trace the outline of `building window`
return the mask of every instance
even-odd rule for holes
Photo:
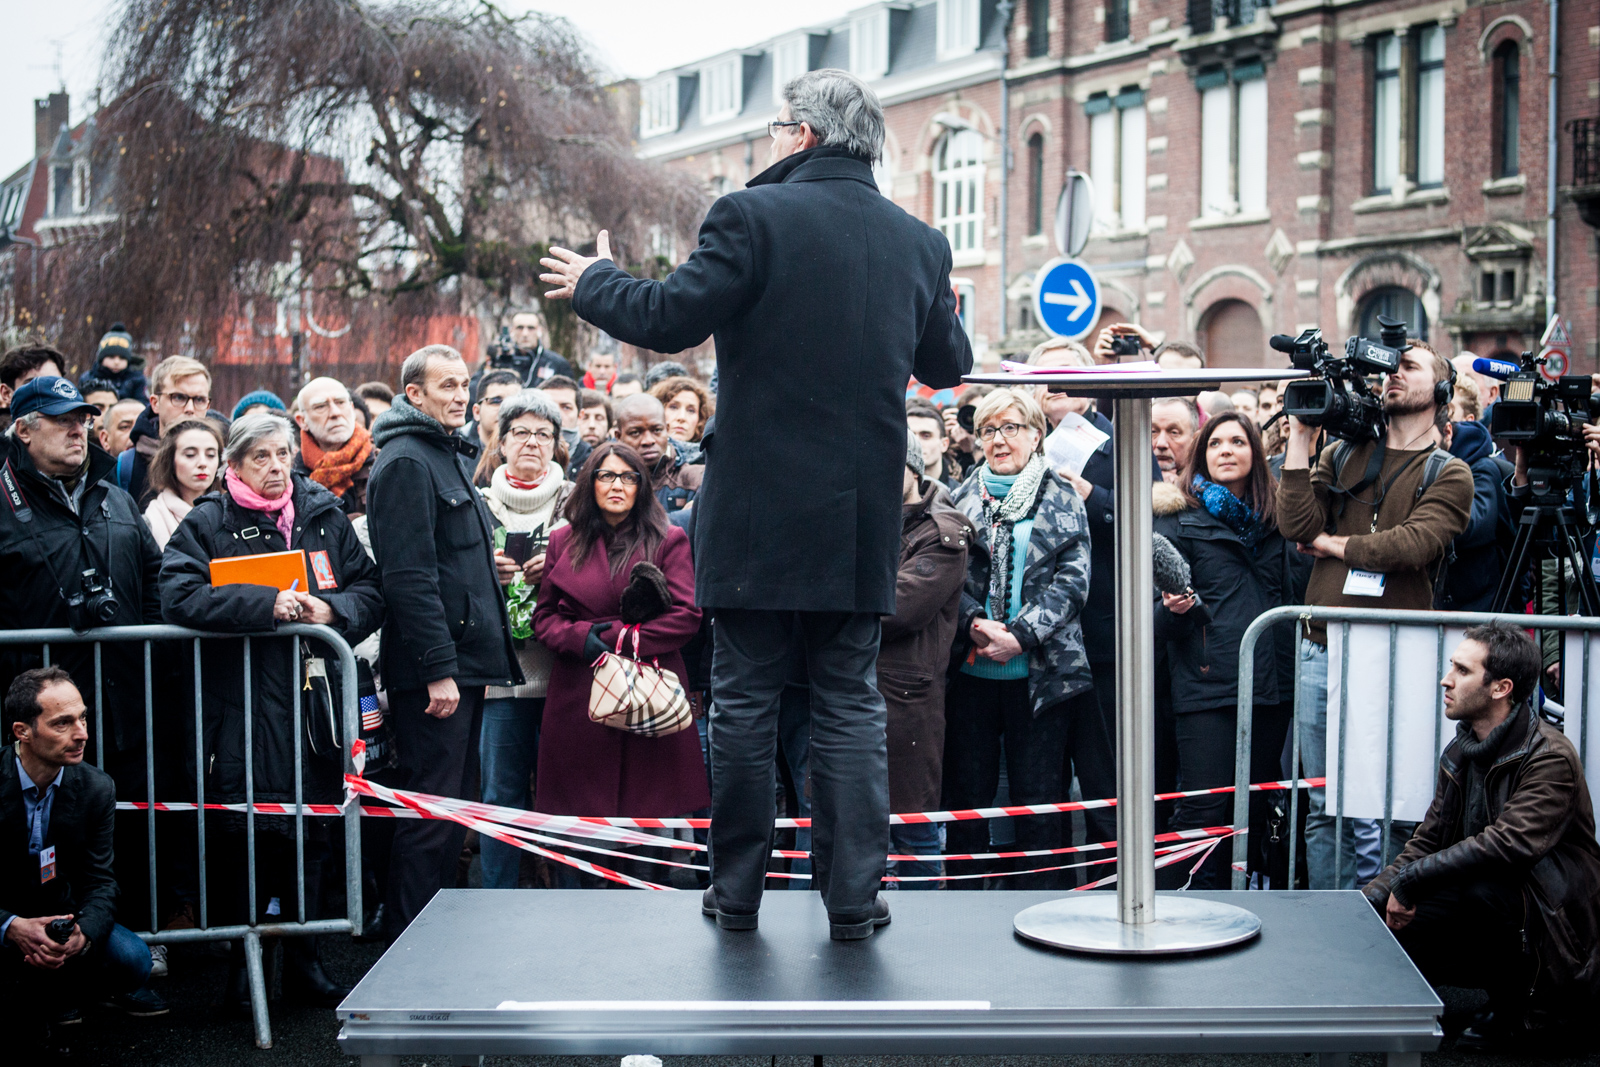
[[[1028,0],[1028,19],[1027,54],[1030,59],[1047,55],[1049,51],[1049,0]]]
[[[955,254],[982,249],[984,177],[981,137],[974,129],[951,131],[942,141],[938,152],[935,179],[935,201],[937,225],[950,242]]]
[[[56,166],[51,169],[51,217],[65,217],[70,214],[72,177],[72,169],[68,166]]]
[[[649,244],[652,256],[662,258],[671,263],[677,263],[675,235],[669,230],[665,229],[659,225],[653,225],[648,229]]]
[[[1490,263],[1481,270],[1479,300],[1480,306],[1487,308],[1498,306],[1503,308],[1513,306],[1520,297],[1518,271],[1515,266],[1507,266]]]
[[[1513,177],[1519,173],[1520,95],[1520,51],[1517,41],[1505,41],[1494,52],[1496,84],[1495,105],[1495,165],[1494,176],[1498,178]]]
[[[1027,207],[1028,235],[1039,235],[1043,233],[1044,208],[1044,139],[1041,133],[1036,132],[1027,139],[1028,202]]]
[[[678,123],[678,76],[668,75],[645,84],[641,90],[640,123],[640,137],[644,138],[677,131]]]
[[[883,77],[888,71],[889,36],[888,31],[889,11],[885,8],[881,8],[852,18],[850,24],[850,71],[864,80],[873,80]]]
[[[1384,35],[1374,44],[1373,192],[1391,192],[1402,184],[1436,188],[1443,183],[1444,143],[1444,30],[1432,25],[1415,34]]]
[[[1358,330],[1361,336],[1376,340],[1380,339],[1379,316],[1407,323],[1408,336],[1428,340],[1428,325],[1427,316],[1420,299],[1411,290],[1397,286],[1386,286],[1373,290],[1362,299]]]
[[[783,90],[790,80],[809,70],[809,35],[802,34],[784,39],[775,44],[772,51],[773,73],[772,83],[773,105],[780,107],[784,104]]]
[[[1146,145],[1146,119],[1143,92],[1131,88],[1111,97],[1104,93],[1091,97],[1084,107],[1090,119],[1090,173],[1095,187],[1096,207],[1096,229],[1103,233],[1142,229],[1145,219]]]
[[[92,196],[91,166],[88,158],[85,156],[75,161],[73,168],[72,192],[73,212],[79,214],[87,212],[91,204]]]
[[[979,27],[979,0],[937,0],[937,54],[940,59],[952,58],[972,53],[978,47]]]
[[[1106,0],[1104,12],[1105,38],[1107,42],[1125,41],[1130,35],[1129,0]]]
[[[726,120],[739,114],[742,106],[742,58],[736,55],[707,65],[701,69],[700,104],[701,121],[705,124]]]
[[[1267,90],[1263,66],[1258,61],[1237,65],[1231,73],[1221,69],[1202,72],[1195,80],[1201,94],[1201,216],[1222,217],[1266,213],[1267,139]]]

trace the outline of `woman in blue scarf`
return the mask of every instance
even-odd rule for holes
[[[993,804],[999,779],[1002,736],[1011,804],[1051,803],[1068,797],[1071,783],[1062,770],[1067,756],[1087,799],[1115,795],[1114,767],[1083,644],[1081,617],[1089,589],[1090,549],[1088,521],[1079,493],[1044,460],[1045,417],[1036,399],[1024,390],[997,389],[977,403],[973,423],[984,458],[954,494],[954,502],[977,529],[968,553],[968,576],[961,603],[956,650],[960,663],[947,695],[942,796],[945,808],[965,809]],[[1018,817],[1015,843],[1019,850],[1046,850],[1061,846],[1062,815]],[[987,821],[948,823],[947,847],[954,854],[990,852]],[[1090,813],[1090,835],[1096,842],[1114,838],[1114,821],[1105,810]],[[1053,873],[1014,879],[1018,888],[1052,888],[1060,882]],[[1022,861],[1023,867],[1049,867],[1064,862],[1053,856]],[[950,885],[982,889],[981,881],[965,881]]]
[[[1240,645],[1244,632],[1259,614],[1282,603],[1288,547],[1278,532],[1274,512],[1275,487],[1257,426],[1240,412],[1226,411],[1205,422],[1178,487],[1159,483],[1154,488],[1155,531],[1169,538],[1190,564],[1194,596],[1163,595],[1155,617],[1155,640],[1166,642],[1178,744],[1180,790],[1234,785],[1237,689]],[[1263,635],[1256,647],[1251,783],[1282,778],[1279,762],[1290,717],[1292,694],[1278,686],[1274,641],[1291,639],[1287,626]],[[1172,828],[1184,830],[1230,824],[1233,796],[1220,794],[1178,801]],[[1230,846],[1216,848],[1192,882],[1194,888],[1226,888]],[[1266,839],[1264,796],[1252,797],[1251,869]]]

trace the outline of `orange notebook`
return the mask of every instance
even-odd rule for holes
[[[210,579],[214,586],[233,584],[255,584],[286,590],[297,581],[295,588],[301,591],[307,591],[307,576],[304,551],[299,550],[214,559],[210,562]]]

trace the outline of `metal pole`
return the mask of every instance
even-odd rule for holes
[[[1558,179],[1559,91],[1559,30],[1560,8],[1559,0],[1549,0],[1549,31],[1547,127],[1547,191],[1545,304],[1546,324],[1556,314],[1558,265],[1557,251]]]
[[[1118,912],[1121,923],[1142,925],[1155,919],[1154,830],[1154,730],[1152,520],[1149,464],[1151,408],[1149,399],[1118,397],[1114,403],[1115,460],[1117,649],[1118,693],[1116,750],[1118,771]]]
[[[1006,75],[1011,45],[1013,0],[1000,0],[997,6],[997,17],[1002,27],[1001,68],[999,73],[1000,127],[1000,141],[999,240],[999,289],[998,294],[999,316],[996,334],[998,343],[1005,343],[1008,331],[1008,305],[1009,177],[1011,170],[1010,119],[1009,87]]]

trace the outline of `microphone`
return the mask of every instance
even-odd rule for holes
[[[1161,592],[1176,596],[1194,596],[1195,604],[1188,613],[1202,626],[1209,624],[1213,616],[1192,588],[1190,565],[1167,537],[1158,533],[1152,533],[1152,571],[1156,586]]]
[[[1472,367],[1473,371],[1502,381],[1506,380],[1514,374],[1520,373],[1522,369],[1519,365],[1511,362],[1486,358],[1475,358]]]
[[[1295,351],[1295,338],[1287,335],[1273,335],[1269,340],[1270,347],[1278,351],[1291,354]]]

